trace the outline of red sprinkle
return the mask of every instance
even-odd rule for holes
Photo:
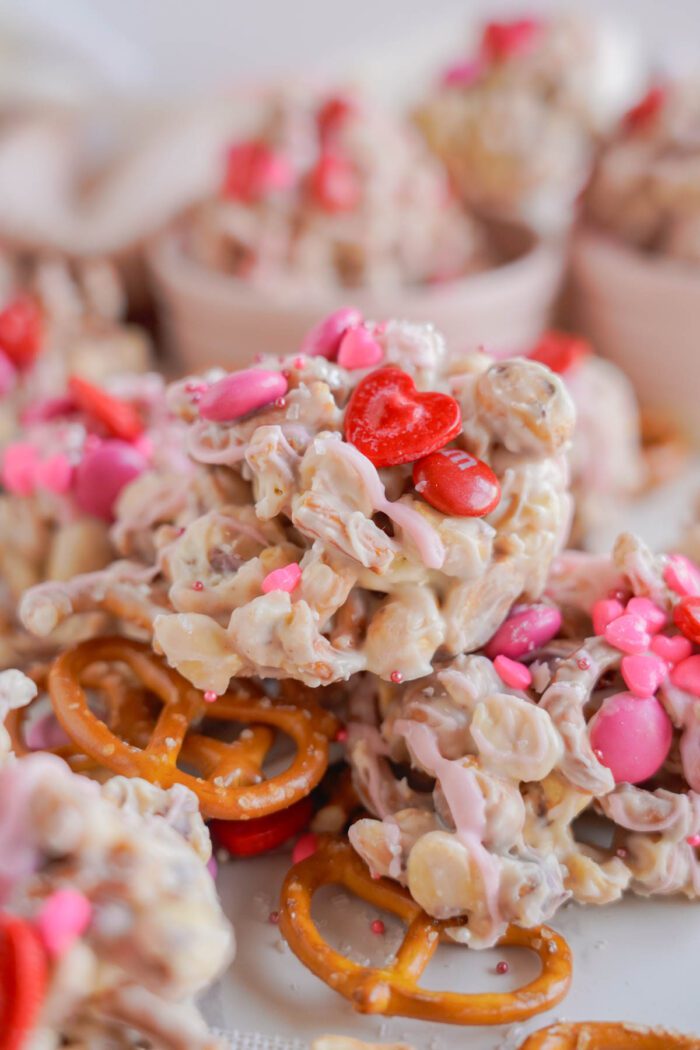
[[[700,596],[685,596],[676,605],[673,612],[674,623],[685,636],[693,643],[700,645]]]
[[[144,425],[136,408],[128,402],[113,396],[79,376],[70,376],[68,383],[69,391],[82,411],[103,427],[112,436],[131,443],[143,433]]]
[[[650,88],[640,101],[627,112],[623,118],[623,125],[626,131],[631,132],[642,130],[650,125],[660,113],[665,104],[667,96],[666,89],[659,84]]]
[[[569,371],[592,353],[591,345],[581,337],[557,330],[550,330],[543,335],[533,350],[528,355],[530,359],[545,365],[556,373],[561,374]]]
[[[279,409],[284,409],[287,403],[285,397],[278,397],[274,402],[274,406]],[[282,374],[285,375],[284,371]]]
[[[268,920],[270,924],[277,925],[279,922],[279,911],[274,910],[269,913]]]
[[[348,737],[348,732],[346,727],[342,726],[336,731],[335,737],[336,742],[345,742]]]
[[[497,963],[496,968],[496,972],[500,975],[507,974],[510,968],[508,963],[503,960]]]
[[[377,467],[383,467],[412,462],[442,448],[461,431],[462,423],[459,403],[448,395],[434,392],[424,393],[417,391],[412,377],[399,368],[393,366],[374,370],[358,383],[348,403],[345,418],[345,437]]]
[[[18,370],[28,369],[33,363],[41,350],[43,327],[41,310],[35,300],[29,296],[24,294],[18,296],[0,312],[0,348]]]
[[[403,673],[397,670],[393,670],[390,675],[390,680],[395,684],[401,684],[403,681]]]
[[[206,703],[214,703],[218,698],[218,694],[214,691],[208,690],[203,693],[203,698]]]
[[[193,583],[193,588],[195,591],[200,592],[204,590],[204,584],[202,581],[198,580]]]
[[[385,923],[380,919],[376,919],[371,922],[371,930],[374,934],[379,935],[384,935],[386,931]]]

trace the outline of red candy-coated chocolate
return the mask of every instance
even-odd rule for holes
[[[28,922],[16,916],[2,913],[0,917],[0,1050],[22,1050],[33,1031],[44,1000],[48,973],[47,956],[38,933]]]
[[[223,196],[249,204],[257,203],[271,191],[286,188],[293,183],[293,172],[286,158],[275,152],[263,141],[251,140],[235,144],[229,148],[226,163],[226,169],[221,190]]]
[[[556,373],[562,374],[573,368],[592,353],[592,348],[586,339],[557,330],[551,330],[543,334],[540,340],[528,356],[532,360],[542,363]]]
[[[335,153],[325,152],[308,175],[308,189],[315,203],[324,210],[330,213],[340,213],[354,210],[360,201],[361,191],[358,176],[352,164],[345,158]]]
[[[417,492],[431,505],[447,515],[480,517],[490,513],[498,504],[501,495],[500,482],[489,466],[469,453],[454,447],[437,451],[416,462],[413,469],[413,481]]]
[[[628,111],[623,118],[623,125],[627,131],[632,132],[642,129],[650,124],[660,112],[665,104],[667,96],[666,89],[660,85],[651,87],[639,102]]]
[[[490,22],[484,27],[481,46],[482,54],[492,61],[499,61],[525,54],[531,50],[542,28],[541,20],[530,18],[524,18],[505,22]]]
[[[319,136],[324,145],[339,131],[346,122],[356,111],[356,107],[352,99],[339,95],[333,95],[324,101],[317,111],[316,118]]]
[[[109,394],[81,377],[71,376],[68,385],[70,393],[78,406],[84,413],[103,426],[110,436],[129,442],[133,441],[140,436],[144,429],[144,424],[137,410],[130,403]]]
[[[676,604],[673,614],[674,623],[686,638],[696,644],[700,645],[700,596],[688,596],[683,598]]]
[[[371,373],[357,385],[348,403],[345,419],[345,437],[377,467],[383,467],[412,462],[442,448],[461,431],[461,411],[458,402],[448,395],[433,392],[427,393],[418,392],[411,377],[399,368],[387,367]]]
[[[284,810],[246,821],[241,820],[235,821],[212,820],[209,825],[213,840],[235,857],[253,856],[266,852],[279,846],[306,828],[312,817],[313,809],[310,797],[305,797]]]
[[[0,312],[0,348],[18,370],[22,370],[31,366],[41,350],[42,336],[42,315],[37,302],[28,295],[20,295]]]

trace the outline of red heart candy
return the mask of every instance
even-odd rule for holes
[[[674,623],[687,639],[696,644],[700,644],[700,596],[689,595],[682,598],[676,605],[673,612]]]
[[[347,406],[345,420],[345,438],[369,459],[377,468],[412,462],[442,448],[460,432],[462,424],[460,406],[451,396],[436,392],[422,393],[417,391],[412,378],[398,367],[388,367],[371,372],[356,387]]]
[[[489,466],[469,453],[457,448],[444,448],[427,456],[415,463],[413,470],[413,481],[417,492],[435,508],[448,515],[481,517],[494,510],[500,499],[501,491],[498,479]]]
[[[568,371],[592,353],[592,349],[589,343],[581,337],[555,330],[550,330],[544,334],[533,350],[529,353],[529,358],[545,365],[555,372],[560,374]]]

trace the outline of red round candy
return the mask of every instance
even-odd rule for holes
[[[324,210],[330,213],[340,213],[354,210],[360,200],[361,192],[357,174],[352,164],[343,157],[337,154],[326,152],[320,158],[310,173],[308,179],[308,186],[315,203]]]
[[[487,464],[465,451],[455,448],[444,448],[416,462],[413,468],[413,481],[417,492],[430,504],[443,513],[452,516],[480,517],[490,513],[499,503],[501,490],[498,478]]]
[[[38,933],[28,922],[14,915],[3,913],[0,917],[0,1050],[22,1050],[34,1030],[45,996],[48,973],[47,956]]]
[[[426,393],[418,392],[411,377],[399,368],[387,367],[372,372],[357,385],[347,406],[345,418],[345,437],[378,468],[404,463],[410,463],[442,448],[460,433],[462,425],[460,405],[452,396],[434,392]]]
[[[214,841],[236,857],[254,856],[268,851],[279,846],[307,827],[313,812],[311,798],[307,796],[285,809],[262,817],[249,820],[211,820],[209,826]]]
[[[584,338],[556,330],[552,330],[545,333],[533,350],[529,353],[529,358],[545,365],[550,368],[553,372],[561,374],[568,371],[592,353],[592,347]]]
[[[31,366],[41,350],[42,334],[42,316],[39,306],[30,296],[20,295],[0,312],[0,349],[18,370],[22,370]]]
[[[700,596],[685,596],[675,606],[673,614],[674,623],[687,639],[700,646]]]

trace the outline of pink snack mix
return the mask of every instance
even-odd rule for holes
[[[231,422],[267,405],[284,396],[288,389],[288,382],[281,372],[258,369],[249,369],[230,374],[210,386],[201,396],[199,403],[199,411],[202,418],[214,422]]]

